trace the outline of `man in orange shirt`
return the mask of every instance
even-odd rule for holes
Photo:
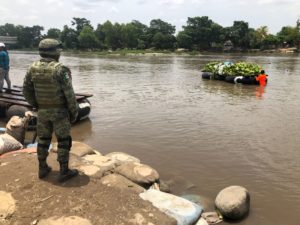
[[[256,77],[256,81],[258,81],[261,87],[262,86],[266,86],[267,80],[268,75],[266,75],[264,70],[261,70],[261,73],[257,76]]]

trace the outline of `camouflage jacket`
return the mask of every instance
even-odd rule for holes
[[[33,63],[29,68],[24,79],[23,88],[23,93],[25,98],[28,102],[30,104],[37,109],[64,108],[68,109],[72,120],[77,117],[78,111],[78,106],[72,84],[71,73],[69,69],[53,59],[43,58],[42,59]]]

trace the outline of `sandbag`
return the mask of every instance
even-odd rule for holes
[[[24,144],[25,137],[25,133],[28,125],[29,119],[29,117],[22,117],[24,118],[17,116],[12,116],[10,120],[8,122],[6,126],[6,133],[13,137],[19,142],[22,144]]]
[[[91,154],[95,154],[95,150],[93,148],[86,144],[81,142],[73,141],[70,153],[80,157]],[[52,146],[51,151],[56,152],[57,152],[57,142],[52,144],[54,145]]]
[[[87,155],[83,157],[83,159],[96,166],[100,168],[103,173],[106,173],[108,171],[112,171],[115,167],[115,165],[113,161],[109,158],[104,156],[94,154],[92,155]]]
[[[115,171],[121,175],[127,178],[135,183],[143,185],[144,184],[151,184],[159,180],[159,176],[158,172],[154,169],[147,165],[142,164],[134,162],[130,162],[122,165],[116,168]]]
[[[200,217],[203,210],[200,206],[194,203],[187,200],[171,194],[158,191],[159,190],[150,189],[138,195],[142,198],[142,199],[150,201],[151,203],[161,211],[165,213],[171,217],[176,219],[177,221],[177,225],[190,225],[196,222],[199,217]]]
[[[125,163],[131,162],[135,162],[140,163],[140,160],[137,158],[122,152],[114,152],[110,153],[104,156],[111,158],[115,163],[117,167],[118,166]]]
[[[23,145],[14,138],[8,134],[4,134],[0,135],[0,155],[4,154],[5,153],[21,149],[23,148]]]

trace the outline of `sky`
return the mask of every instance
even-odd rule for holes
[[[102,24],[109,19],[111,22],[126,23],[136,20],[149,26],[151,19],[160,19],[175,26],[177,32],[182,30],[182,26],[186,25],[187,17],[207,16],[215,22],[224,27],[233,26],[233,21],[242,20],[249,23],[249,27],[256,28],[263,26],[268,26],[269,33],[276,34],[284,26],[295,26],[297,21],[300,17],[300,0],[1,0],[0,13],[0,25],[7,23],[12,23],[16,25],[22,25],[26,26],[39,25],[44,27],[46,31],[50,28],[55,28],[62,29],[64,25],[71,26],[71,21],[73,17],[87,18],[96,29],[98,23]]]

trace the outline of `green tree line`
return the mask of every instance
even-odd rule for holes
[[[89,20],[85,18],[78,18],[74,17],[71,22],[71,26],[65,25],[62,30],[55,28],[51,28],[43,33],[44,27],[36,25],[31,27],[6,23],[0,26],[0,36],[16,36],[18,39],[18,43],[14,48],[36,48],[40,40],[45,37],[59,39],[63,44],[66,49],[112,50],[123,49],[147,49],[151,48],[161,50],[173,50],[177,48],[184,48],[192,51],[207,50],[222,50],[224,46],[230,46],[235,49],[241,50],[254,49],[268,49],[282,47],[299,47],[300,43],[300,20],[296,21],[295,26],[285,26],[276,34],[269,34],[267,26],[263,26],[256,29],[250,28],[248,23],[244,21],[234,21],[232,26],[228,27],[223,27],[210,19],[206,16],[198,17],[188,18],[185,26],[182,27],[182,31],[175,35],[176,30],[174,25],[159,19],[153,19],[148,26],[136,20],[129,23],[113,23],[109,21],[99,24],[94,28]]]

